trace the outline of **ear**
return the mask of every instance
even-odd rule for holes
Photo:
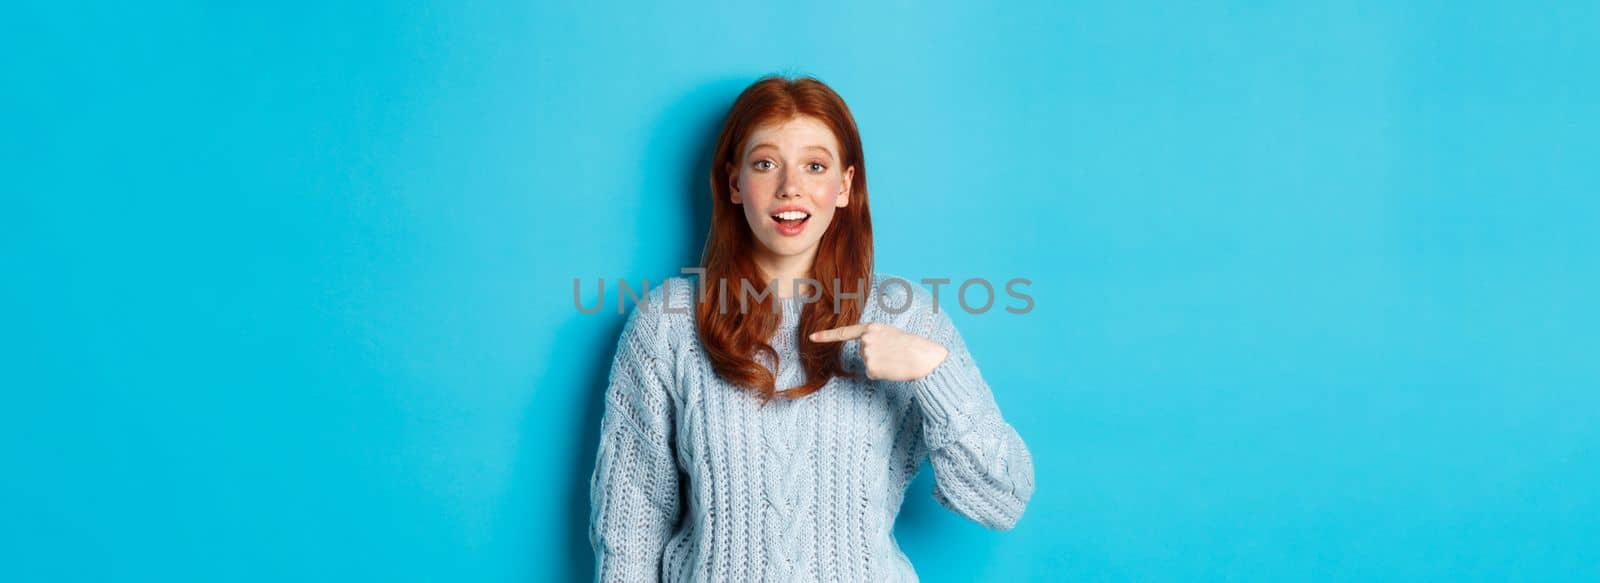
[[[742,203],[742,197],[738,185],[738,174],[733,164],[729,163],[725,166],[728,177],[730,197],[732,204],[738,205]]]
[[[855,170],[854,166],[850,166],[843,172],[842,190],[836,201],[836,207],[843,208],[848,206],[853,183],[853,179]]]

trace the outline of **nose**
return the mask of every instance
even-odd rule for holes
[[[800,198],[802,194],[799,189],[799,185],[801,181],[785,172],[783,175],[784,179],[778,188],[777,198],[786,199]]]

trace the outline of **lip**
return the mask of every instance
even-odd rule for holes
[[[796,236],[802,234],[808,225],[810,219],[815,215],[810,210],[802,206],[796,205],[786,205],[773,209],[768,213],[768,217],[778,234],[785,236]],[[794,211],[803,212],[807,214],[807,218],[791,226],[777,220],[774,216],[780,213]]]
[[[815,214],[804,206],[791,204],[789,205],[784,205],[771,210],[768,213],[769,216],[778,214],[783,212],[796,211],[804,212],[810,215]]]

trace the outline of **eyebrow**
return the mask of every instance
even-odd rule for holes
[[[802,149],[816,149],[824,151],[831,158],[836,158],[831,150],[823,146],[813,145],[806,146]],[[752,153],[761,148],[766,147],[776,149],[778,148],[773,144],[764,142],[755,145],[750,148],[749,153]]]

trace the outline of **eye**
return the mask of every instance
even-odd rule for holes
[[[813,172],[822,172],[826,170],[826,166],[821,163],[817,162],[813,162],[808,164],[808,168]]]
[[[760,160],[755,162],[753,166],[758,169],[763,170],[771,169],[775,165],[769,160]]]

